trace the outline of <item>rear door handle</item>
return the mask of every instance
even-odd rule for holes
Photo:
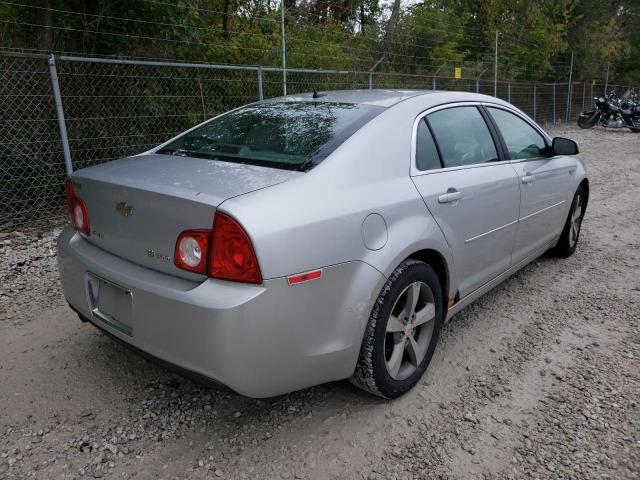
[[[526,173],[522,178],[522,183],[525,184],[531,183],[535,181],[535,176],[530,173]]]
[[[463,195],[462,192],[458,191],[453,188],[449,188],[451,189],[448,189],[447,193],[443,194],[438,197],[438,202],[441,203],[452,203],[462,199]]]

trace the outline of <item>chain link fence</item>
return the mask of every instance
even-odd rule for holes
[[[0,214],[0,231],[32,223],[60,219],[64,204],[64,181],[69,170],[74,170],[145,151],[196,124],[219,113],[260,99],[280,96],[283,92],[283,74],[281,69],[272,67],[234,66],[106,59],[0,52]],[[579,112],[591,105],[593,96],[604,92],[605,85],[579,82],[569,83],[496,82],[486,79],[366,72],[296,69],[287,69],[287,94],[309,92],[313,86],[319,90],[382,88],[387,89],[430,89],[466,91],[494,95],[513,103],[541,124],[573,121]],[[61,104],[56,109],[56,93]],[[623,88],[610,84],[608,89]]]
[[[60,204],[61,188],[65,178],[64,159],[60,149],[60,139],[47,62],[40,58],[0,56],[0,212],[2,224],[12,223],[17,224],[42,216],[49,217],[52,213],[52,203]]]

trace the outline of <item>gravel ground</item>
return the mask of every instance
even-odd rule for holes
[[[421,383],[402,399],[385,403],[341,381],[261,402],[203,388],[143,360],[88,325],[81,324],[64,303],[56,278],[54,231],[41,236],[29,232],[0,234],[0,478],[124,478],[128,479],[279,478],[353,479],[478,478],[638,479],[640,475],[640,226],[640,136],[627,131],[569,129],[552,132],[578,140],[591,176],[591,197],[577,254],[566,260],[543,256],[465,310],[445,326],[431,366]]]

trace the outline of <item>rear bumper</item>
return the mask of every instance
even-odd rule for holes
[[[384,277],[374,268],[363,262],[351,262],[324,268],[322,279],[290,287],[285,278],[268,279],[261,285],[249,285],[210,279],[200,283],[182,279],[139,266],[108,253],[90,244],[69,227],[63,231],[58,240],[59,271],[64,293],[71,306],[81,315],[113,336],[158,359],[226,386],[243,395],[254,397],[269,397],[326,382],[347,378],[353,373],[357,359],[365,326],[374,301],[384,282]],[[89,301],[87,287],[88,272],[131,291],[132,307],[132,334],[127,335],[93,314]]]
[[[118,337],[112,334],[104,328],[102,322],[96,322],[94,318],[89,318],[84,316],[69,304],[70,308],[76,312],[82,322],[90,323],[107,335],[113,340],[150,361],[159,365],[168,370],[190,379],[204,386],[221,390],[228,390],[228,387],[211,378],[202,375],[174,364],[167,362],[144,351],[122,340]]]

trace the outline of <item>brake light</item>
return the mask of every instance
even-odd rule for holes
[[[248,236],[242,227],[232,218],[225,214],[217,212],[214,219],[214,230],[187,230],[181,233],[176,242],[174,256],[174,262],[177,267],[185,270],[208,275],[210,277],[239,282],[257,284],[262,283],[262,277],[253,246]]]
[[[176,266],[182,269],[198,273],[207,274],[208,249],[211,233],[209,230],[188,230],[180,234],[176,243],[174,257],[174,262]]]
[[[240,282],[257,284],[262,283],[262,277],[253,246],[245,231],[234,219],[222,213],[216,213],[212,237],[212,248],[210,256],[209,274],[211,277]]]
[[[86,205],[76,194],[72,180],[70,178],[66,181],[65,186],[67,205],[71,220],[76,229],[86,235],[90,235],[90,226],[88,212]]]

